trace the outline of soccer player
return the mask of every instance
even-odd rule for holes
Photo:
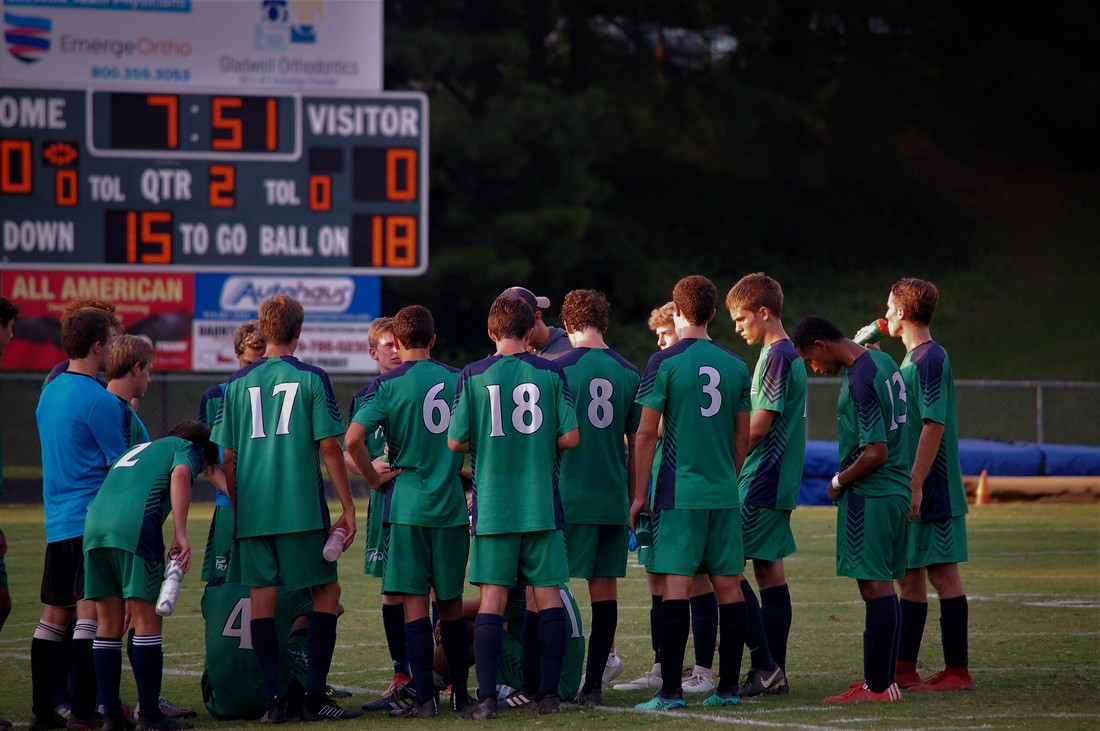
[[[566,293],[560,315],[574,349],[557,360],[572,388],[581,443],[561,456],[559,483],[566,524],[565,531],[570,576],[587,579],[593,615],[585,680],[575,701],[581,705],[602,705],[603,676],[614,639],[618,616],[617,578],[626,576],[627,532],[630,500],[634,490],[634,440],[641,408],[634,403],[640,378],[636,368],[606,344],[604,337],[609,321],[610,305],[604,293],[585,289]]]
[[[351,422],[346,437],[347,451],[374,491],[385,489],[386,555],[401,560],[386,560],[383,569],[383,591],[403,598],[406,646],[417,703],[396,713],[409,717],[427,718],[437,715],[432,666],[434,643],[429,596],[434,593],[440,617],[441,641],[451,669],[454,708],[465,711],[467,700],[468,657],[462,595],[469,544],[469,518],[459,473],[463,456],[446,449],[446,433],[450,420],[449,398],[458,382],[458,370],[430,358],[435,341],[434,321],[429,309],[415,304],[399,311],[393,321],[393,333],[401,365],[373,381]],[[388,444],[389,468],[400,477],[390,480],[376,472],[366,445],[367,435],[382,427]]]
[[[503,617],[510,584],[532,586],[534,605],[539,614],[540,684],[537,699],[539,713],[559,713],[558,681],[561,675],[567,625],[558,587],[568,580],[568,564],[562,532],[563,520],[557,482],[559,451],[575,447],[579,440],[573,401],[561,369],[527,351],[536,320],[534,311],[522,297],[500,296],[489,310],[488,331],[496,346],[496,354],[468,365],[459,378],[447,441],[451,450],[472,453],[474,492],[469,580],[481,588],[480,610],[475,625],[475,667],[479,685],[478,700],[469,711],[470,717],[481,720],[496,717],[496,683],[503,631]]]
[[[344,431],[330,380],[322,369],[302,363],[294,357],[304,321],[304,309],[296,299],[281,293],[261,302],[259,310],[260,331],[268,343],[264,357],[235,373],[226,386],[223,402],[211,438],[225,448],[226,483],[236,511],[236,534],[229,579],[251,587],[251,638],[269,701],[262,722],[280,723],[285,720],[284,698],[279,695],[279,647],[275,612],[279,580],[286,589],[311,588],[314,604],[307,637],[308,675],[303,720],[348,719],[359,713],[344,710],[325,696],[325,686],[335,643],[340,591],[336,562],[325,560],[321,553],[329,533],[339,527],[345,531],[344,549],[352,543],[356,531],[354,505],[338,438]],[[320,468],[323,459],[343,509],[335,525],[330,523]]]
[[[149,432],[132,405],[146,394],[150,381],[151,370],[155,356],[154,348],[146,339],[133,335],[121,334],[115,338],[105,375],[107,379],[107,389],[122,401],[129,415],[127,430],[127,448],[150,441]]]
[[[390,711],[408,707],[414,696],[404,689],[411,679],[405,639],[405,617],[402,597],[383,593],[382,602],[383,627],[394,673],[391,683],[380,699],[362,705],[364,711]],[[385,490],[371,490],[368,498],[367,531],[364,564],[364,574],[382,579],[386,547],[386,528],[383,524],[385,505]],[[380,375],[384,375],[401,364],[393,332],[393,317],[378,317],[373,320],[367,334],[370,355],[378,364]],[[389,467],[384,430],[380,427],[367,436],[366,444],[377,473],[384,475],[391,471]],[[371,386],[368,384],[353,394],[348,413],[350,418],[359,411]],[[344,457],[349,470],[361,475],[361,471],[346,451]]]
[[[748,581],[742,583],[747,615],[746,636],[752,662],[746,681],[737,691],[742,698],[770,693],[787,694],[786,653],[792,614],[791,601],[784,568],[784,558],[794,553],[797,547],[790,527],[791,513],[797,505],[805,452],[807,379],[804,367],[782,324],[783,293],[779,282],[760,272],[741,278],[728,293],[725,301],[736,331],[748,345],[763,345],[753,376],[749,452],[739,478],[743,542],[746,558],[751,559],[760,596],[759,602]]]
[[[637,474],[649,474],[653,466],[658,429],[663,417],[664,447],[653,493],[653,551],[651,571],[664,575],[664,595],[661,607],[661,666],[678,669],[682,664],[688,633],[689,598],[695,574],[707,573],[719,602],[720,676],[716,690],[703,701],[704,706],[738,705],[737,686],[745,634],[745,608],[740,586],[744,565],[736,478],[747,452],[750,402],[750,378],[744,360],[712,342],[706,327],[716,312],[717,290],[707,278],[695,275],[679,280],[673,292],[675,326],[681,341],[651,357],[642,380],[637,400],[644,407],[637,437]],[[637,705],[636,709],[668,711],[685,706],[679,673],[663,673],[662,688],[650,701]],[[632,526],[640,512],[649,512],[650,502],[639,484],[630,511]]]
[[[801,358],[819,375],[843,375],[837,410],[839,471],[833,478],[826,494],[838,504],[837,533],[837,575],[856,579],[865,607],[864,655],[864,681],[841,695],[825,697],[825,703],[894,702],[902,697],[894,676],[900,611],[892,580],[904,576],[907,544],[907,515],[912,501],[907,446],[907,395],[903,377],[888,354],[864,348],[843,335],[831,321],[819,316],[808,316],[798,323],[792,341]]]
[[[514,286],[504,290],[500,296],[505,297],[518,297],[527,302],[535,314],[535,326],[528,347],[529,351],[545,359],[554,360],[569,352],[573,347],[564,329],[546,325],[544,312],[551,304],[547,297],[534,295],[530,290],[523,287]]]
[[[72,617],[77,617],[72,644],[72,712],[67,726],[77,731],[90,731],[96,727],[96,684],[92,645],[96,634],[95,603],[84,600],[83,537],[87,507],[98,492],[110,466],[126,451],[126,427],[130,418],[130,408],[105,389],[96,376],[108,365],[113,337],[111,315],[99,308],[81,308],[71,313],[62,323],[61,340],[69,359],[68,366],[43,388],[36,411],[43,463],[43,497],[47,543],[41,592],[44,608],[31,645],[33,731],[66,727],[66,721],[54,711],[54,691],[63,663],[61,644]]]
[[[14,325],[19,313],[19,307],[6,298],[0,296],[0,359],[13,336]],[[0,631],[12,609],[12,605],[8,588],[7,572],[4,560],[7,550],[6,537],[0,527]],[[3,490],[3,465],[2,454],[0,454],[0,494]],[[0,728],[11,728],[11,722],[6,719],[0,718]]]
[[[128,608],[136,631],[132,661],[139,702],[138,731],[170,731],[191,726],[163,713],[159,706],[163,660],[162,649],[162,618],[154,611],[165,567],[165,549],[161,528],[170,508],[173,516],[173,540],[169,555],[180,562],[185,572],[190,568],[191,549],[185,531],[193,481],[217,463],[217,448],[209,441],[210,427],[192,419],[179,422],[164,439],[136,444],[113,465],[96,497],[89,503],[84,536],[85,598],[95,601],[99,624],[94,644],[94,656],[100,697],[105,705],[104,731],[122,731],[127,727],[119,694],[121,675],[122,637]]]
[[[80,309],[88,307],[102,310],[110,316],[112,337],[116,337],[124,332],[123,322],[113,303],[103,300],[92,298],[73,299],[62,311],[58,319],[62,325],[72,313]],[[61,373],[68,369],[68,361],[64,360],[53,367],[44,380],[42,385],[43,389]],[[95,375],[106,386],[106,381],[101,372]]]
[[[946,350],[931,338],[930,323],[938,302],[938,290],[931,282],[906,277],[895,282],[888,296],[886,316],[890,335],[901,339],[907,351],[900,368],[906,387],[911,416],[920,416],[919,428],[915,419],[909,422],[907,446],[911,464],[912,505],[910,511],[907,569],[900,583],[901,628],[896,673],[898,686],[917,691],[946,690],[972,690],[975,686],[968,669],[968,603],[958,564],[968,559],[965,517],[968,510],[958,451],[958,436],[953,374]],[[917,672],[917,661],[928,610],[927,582],[932,582],[941,606],[940,625],[945,668],[922,682]]]

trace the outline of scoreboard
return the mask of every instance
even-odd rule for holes
[[[427,270],[428,103],[423,94],[398,92],[354,93],[255,91],[233,93],[189,87],[142,92],[131,89],[56,89],[0,88],[0,268],[9,269],[53,268],[124,271],[264,272],[416,275]]]

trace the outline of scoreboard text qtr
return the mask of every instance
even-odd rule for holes
[[[423,273],[427,265],[428,105],[423,94],[392,92],[351,95],[194,92],[19,89],[0,89],[0,207],[3,211],[0,263],[4,268],[171,269],[197,271],[267,271],[407,275]]]

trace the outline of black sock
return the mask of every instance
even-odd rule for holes
[[[82,720],[95,720],[98,692],[94,660],[93,639],[74,636],[72,647],[72,714]]]
[[[746,607],[744,602],[722,604],[718,606],[720,629],[720,643],[719,647],[720,665],[720,674],[717,689],[720,694],[728,696],[736,692],[740,676],[742,655],[746,637]]]
[[[566,615],[564,607],[556,607],[538,611],[539,623],[540,669],[539,699],[548,695],[557,695],[563,667],[565,651],[568,637]]]
[[[603,673],[607,663],[607,658],[614,643],[614,638],[617,625],[617,600],[605,600],[591,603],[592,618],[586,674],[583,690],[602,689]]]
[[[928,608],[928,602],[916,602],[900,598],[901,622],[898,659],[904,661],[917,662],[923,635],[925,630]]]
[[[254,653],[258,663],[263,684],[269,700],[279,696],[280,692],[279,671],[279,648],[275,618],[259,618],[251,620],[250,625],[252,645]]]
[[[307,636],[307,653],[308,667],[306,691],[308,695],[324,697],[326,684],[336,641],[337,614],[315,611],[310,614],[309,628]]]
[[[897,625],[896,598],[893,594],[865,602],[864,667],[865,680],[870,690],[877,693],[885,691],[891,684],[894,672],[893,661]]]
[[[474,632],[474,649],[475,669],[478,682],[478,699],[496,698],[497,667],[499,663],[503,639],[503,617],[497,614],[479,613],[475,619]]]
[[[521,637],[522,641],[522,668],[523,672],[522,689],[534,696],[541,684],[541,663],[538,612],[527,610],[525,614]]]
[[[663,600],[661,607],[661,643],[663,694],[666,698],[682,696],[682,682],[680,669],[683,664],[690,623],[690,604],[688,600]]]
[[[690,598],[692,636],[694,641],[695,655],[695,665],[708,669],[713,668],[719,621],[717,596],[713,592]]]
[[[132,663],[138,694],[138,702],[142,717],[152,720],[160,719],[163,715],[160,709],[159,700],[162,685],[163,667],[163,644],[161,635],[151,635],[149,636],[135,636]]]
[[[662,596],[658,595],[651,595],[650,623],[651,635],[651,642],[654,653],[654,664],[661,664],[660,637]]]
[[[772,670],[776,664],[772,656],[763,624],[760,608],[757,598],[750,584],[745,578],[740,583],[744,598],[745,618],[745,643],[750,653],[751,667],[755,670],[767,672]]]
[[[452,687],[452,692],[457,700],[459,709],[463,707],[468,699],[469,648],[466,622],[464,618],[450,621],[440,621],[441,642],[448,665],[448,670]]]
[[[432,662],[434,651],[434,641],[431,622],[426,616],[422,618],[405,624],[405,636],[408,660],[412,673],[413,685],[416,691],[418,704],[423,704],[431,700],[434,695],[434,684],[432,666]]]
[[[399,672],[409,675],[410,671],[406,649],[404,609],[403,604],[383,604],[382,609],[383,627],[395,674]]]
[[[940,601],[941,611],[940,625],[945,665],[952,667],[963,668],[968,667],[968,602],[966,594],[953,598]]]
[[[61,644],[61,653],[58,661],[57,672],[53,680],[55,687],[55,699],[50,708],[60,705],[71,706],[72,702],[71,676],[72,670],[72,642],[76,625],[75,617],[65,629]]]
[[[67,629],[58,625],[40,620],[35,630],[31,645],[32,703],[32,714],[46,719],[54,712],[55,704],[56,679],[59,672],[62,648],[62,640]]]
[[[790,592],[787,584],[760,590],[761,616],[771,653],[776,663],[785,671],[786,667],[787,648],[792,619],[792,608]]]
[[[101,699],[107,714],[116,717],[122,713],[120,696],[122,640],[114,638],[103,638],[97,637],[93,642],[93,653]]]

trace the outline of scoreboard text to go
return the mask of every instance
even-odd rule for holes
[[[339,95],[181,93],[92,90],[6,89],[0,93],[0,202],[4,210],[0,264],[13,268],[169,268],[196,271],[317,271],[363,274],[419,274],[427,267],[427,211],[428,113],[426,97],[413,93],[375,93],[358,97]]]

